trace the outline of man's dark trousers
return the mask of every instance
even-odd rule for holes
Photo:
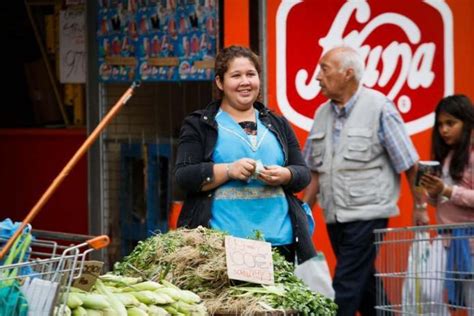
[[[335,273],[333,281],[333,286],[336,293],[335,302],[339,306],[337,316],[354,316],[358,310],[363,316],[376,315],[374,307],[376,304],[375,275],[375,267],[376,249],[374,243],[374,237],[373,230],[387,227],[388,219],[374,219],[376,220],[358,221],[343,223],[327,224],[328,233],[337,261]]]

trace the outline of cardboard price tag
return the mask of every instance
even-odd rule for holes
[[[274,284],[274,272],[271,248],[271,244],[267,242],[238,238],[226,235],[225,240],[226,260],[228,277],[232,279],[261,284]]]
[[[89,260],[91,261],[84,261],[84,264],[81,276],[73,282],[73,286],[80,289],[87,291],[94,285],[96,280],[100,274],[102,270],[104,263],[100,261]]]

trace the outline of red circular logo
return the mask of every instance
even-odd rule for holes
[[[310,129],[315,110],[326,100],[320,93],[320,88],[316,77],[319,70],[318,62],[322,55],[334,46],[347,45],[355,48],[364,60],[366,68],[362,81],[365,86],[381,91],[392,99],[402,116],[411,135],[433,126],[433,110],[439,100],[444,96],[453,93],[453,42],[452,15],[448,6],[444,1],[434,0],[386,0],[382,1],[370,0],[347,1],[337,0],[324,1],[283,1],[278,9],[276,30],[277,38],[277,95],[279,107],[284,115],[295,125],[306,130]]]

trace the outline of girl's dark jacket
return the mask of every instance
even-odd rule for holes
[[[178,221],[178,226],[185,226],[189,228],[194,228],[200,225],[208,228],[211,215],[211,208],[215,189],[207,191],[200,191],[204,183],[213,181],[213,167],[214,163],[212,159],[214,149],[217,139],[217,125],[215,118],[220,106],[220,101],[214,101],[205,108],[194,112],[186,117],[180,132],[175,169],[175,175],[177,183],[187,194]],[[301,202],[293,194],[305,188],[311,180],[311,174],[304,161],[295,135],[286,119],[276,115],[266,108],[263,104],[257,102],[253,105],[259,113],[260,120],[269,130],[275,134],[283,149],[285,166],[291,171],[292,177],[289,183],[283,187],[289,204],[289,210],[292,223],[297,256],[300,263],[316,255],[308,228],[308,222],[304,211],[301,206]]]

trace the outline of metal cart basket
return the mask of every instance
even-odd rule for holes
[[[100,249],[108,245],[109,239],[106,235],[95,237],[91,236],[35,230],[31,233],[34,237],[28,247],[27,261],[0,265],[0,283],[5,287],[15,285],[26,299],[28,315],[46,315],[66,315],[66,303],[73,280],[80,277],[86,259],[91,251]],[[0,310],[12,303],[7,296],[0,297]],[[9,310],[19,310],[14,306],[10,306]],[[20,238],[24,237],[24,233]]]
[[[451,225],[441,225],[380,229],[374,231],[378,256],[376,262],[376,283],[377,295],[376,310],[378,315],[474,315],[474,223]]]

